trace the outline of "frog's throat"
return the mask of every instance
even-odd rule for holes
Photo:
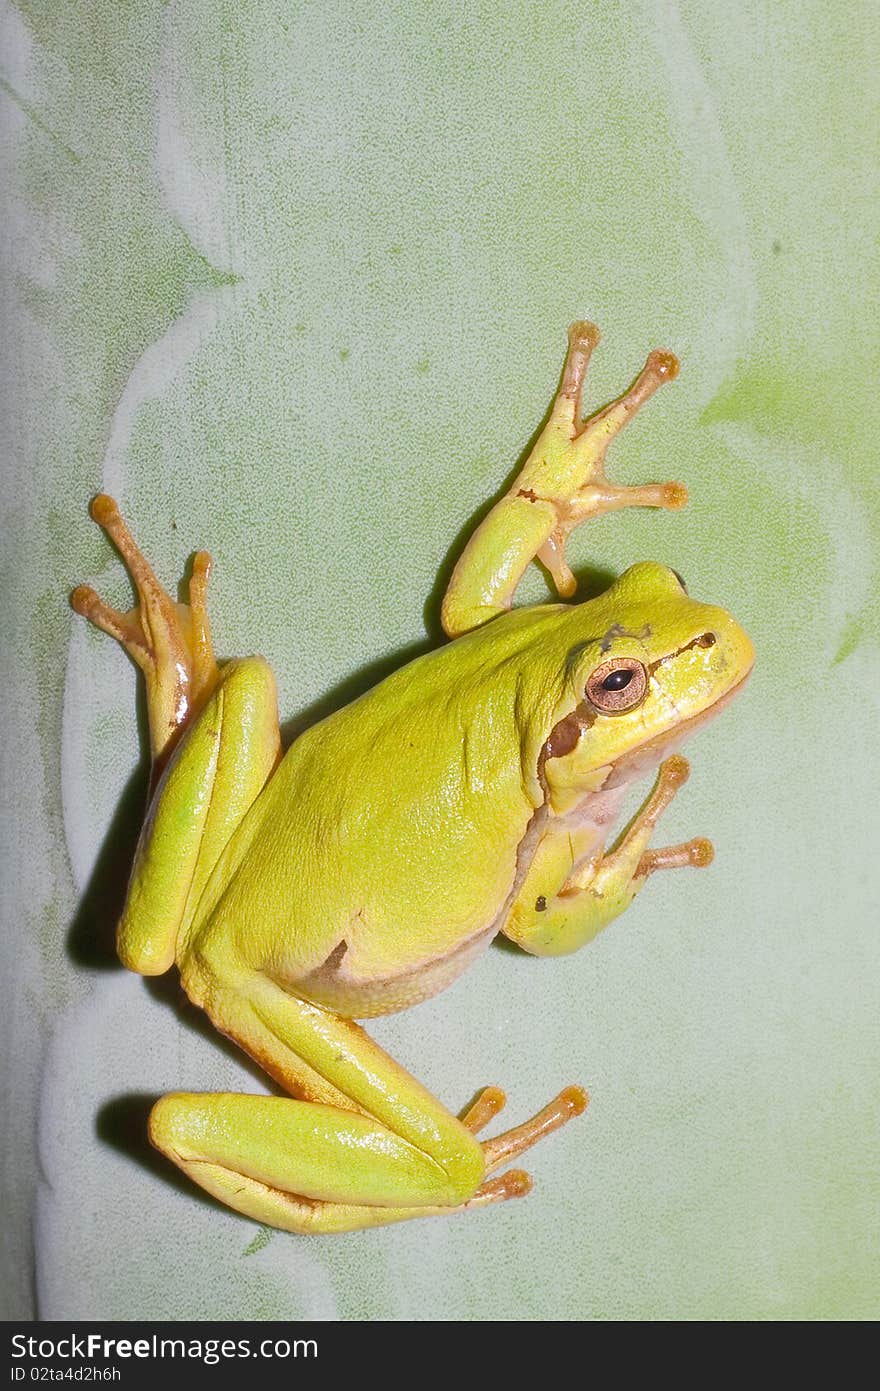
[[[640,742],[607,765],[608,771],[602,778],[602,764],[587,768],[585,775],[591,782],[584,787],[584,794],[634,781],[652,771],[666,755],[673,752],[693,733],[720,713],[742,689],[751,673],[751,668],[725,693],[696,714]],[[545,766],[552,761],[570,756],[601,714],[585,699],[557,722],[540,750],[537,767],[539,780],[546,802],[552,796]]]

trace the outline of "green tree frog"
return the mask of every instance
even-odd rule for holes
[[[564,556],[567,535],[590,517],[631,506],[679,508],[688,496],[680,483],[618,487],[604,474],[606,447],[626,422],[679,365],[671,352],[654,351],[627,392],[584,421],[581,389],[598,334],[593,324],[573,324],[559,392],[531,453],[511,487],[478,526],[458,560],[441,607],[447,644],[407,664],[348,706],[312,726],[282,753],[274,676],[259,656],[216,664],[205,603],[210,556],[195,555],[186,606],[172,600],[135,544],[114,500],[94,498],[90,513],[117,547],[136,587],[137,607],[118,613],[83,585],[71,597],[75,610],[119,641],[145,674],[154,779],[117,938],[123,965],[148,976],[177,967],[186,993],[285,1090],[287,1096],[173,1093],[157,1100],[149,1121],[151,1141],[208,1193],[254,1220],[299,1233],[331,1233],[481,1207],[527,1193],[531,1180],[510,1162],[586,1107],[586,1092],[570,1085],[532,1118],[482,1143],[477,1137],[505,1105],[502,1090],[487,1087],[459,1119],[381,1049],[354,1020],[408,1008],[450,984],[500,932],[536,956],[570,953],[586,943],[627,907],[655,870],[708,864],[713,848],[705,839],[651,849],[655,824],[688,774],[680,742],[727,705],[754,663],[750,640],[726,611],[691,598],[678,574],[657,563],[636,563],[598,598],[513,609],[514,591],[531,560],[543,562],[563,600],[577,588]],[[629,784],[660,767],[655,787],[616,845],[609,844]]]

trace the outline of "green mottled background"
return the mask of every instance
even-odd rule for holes
[[[4,1313],[58,1318],[791,1319],[877,1316],[878,971],[876,486],[878,13],[874,6],[813,0],[608,0],[574,4],[255,0],[21,0],[4,6],[2,76],[4,209],[3,892],[2,976]],[[516,1118],[575,1078],[592,1089],[590,1113],[530,1156],[537,1187],[530,1200],[478,1215],[325,1240],[271,1235],[201,1198],[143,1149],[144,1106],[163,1089],[256,1088],[255,1077],[163,983],[151,986],[114,968],[107,946],[143,792],[132,668],[65,606],[73,582],[90,579],[115,601],[127,594],[120,567],[84,510],[99,487],[115,492],[168,579],[200,543],[217,556],[212,612],[221,652],[263,651],[277,670],[285,716],[352,694],[372,667],[436,633],[436,585],[469,518],[501,484],[550,400],[570,319],[593,317],[606,332],[591,380],[594,405],[625,384],[652,345],[675,348],[685,369],[614,449],[619,479],[682,476],[693,496],[685,514],[625,514],[591,525],[572,545],[575,563],[614,571],[648,556],[675,564],[698,595],[726,603],[753,633],[761,660],[746,696],[693,746],[695,776],[668,819],[669,839],[707,833],[720,851],[709,873],[659,877],[624,920],[577,957],[540,962],[496,947],[446,995],[374,1028],[380,1039],[455,1108],[486,1082],[505,1085]]]

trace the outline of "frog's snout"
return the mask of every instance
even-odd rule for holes
[[[698,639],[699,645],[713,648],[714,665],[720,674],[727,673],[730,679],[724,683],[730,690],[742,684],[750,674],[756,658],[754,645],[743,627],[724,609],[715,609],[703,635]]]

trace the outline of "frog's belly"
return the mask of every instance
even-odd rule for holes
[[[440,992],[452,983],[488,945],[498,930],[500,919],[440,958],[385,977],[359,980],[345,976],[345,943],[315,970],[295,980],[281,982],[296,995],[350,1018],[366,1018],[404,1010]]]
[[[352,971],[347,942],[343,941],[319,966],[305,973],[274,968],[279,983],[296,995],[350,1018],[367,1018],[403,1010],[428,998],[448,987],[503,929],[510,910],[551,817],[546,804],[535,811],[518,848],[516,867],[510,890],[497,916],[485,927],[428,961],[418,962],[395,972],[369,971],[358,976]],[[592,842],[599,846],[604,839],[609,821],[617,815],[625,786],[608,793],[590,794],[565,816],[553,818],[557,831],[568,827],[592,830]],[[590,845],[581,848],[589,854]]]

